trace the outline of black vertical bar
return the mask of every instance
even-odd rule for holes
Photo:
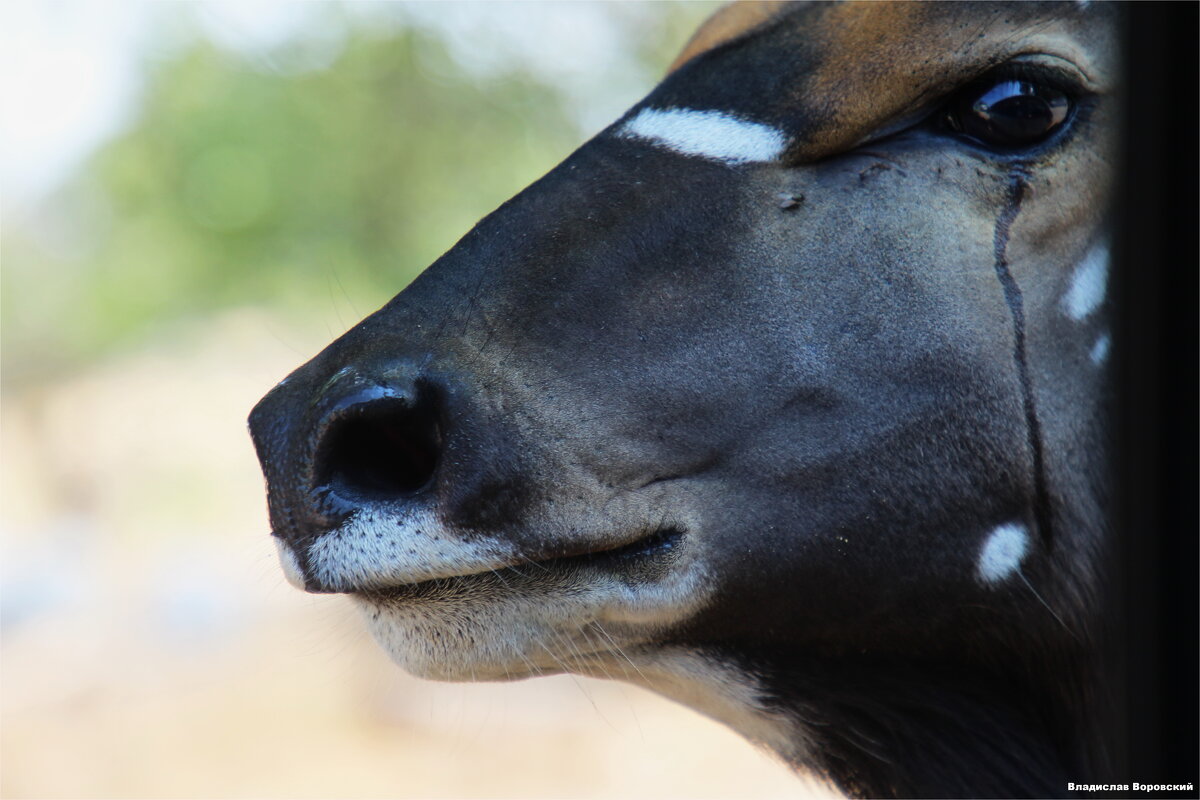
[[[1197,184],[1198,119],[1197,48],[1200,4],[1188,3],[1130,3],[1125,10],[1126,79],[1123,175],[1117,204],[1121,223],[1115,255],[1119,316],[1114,348],[1119,410],[1117,465],[1119,559],[1124,617],[1120,625],[1125,674],[1125,753],[1129,780],[1147,783],[1196,783],[1200,743],[1200,635],[1198,577],[1200,571],[1197,456],[1198,436],[1197,376],[1200,372],[1198,305],[1200,301]]]

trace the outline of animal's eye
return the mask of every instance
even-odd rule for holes
[[[951,129],[987,145],[1006,148],[1028,147],[1044,140],[1066,120],[1072,108],[1071,99],[1063,92],[1046,84],[1035,81],[1009,78],[990,81],[965,92],[953,99],[945,113],[944,122]]]

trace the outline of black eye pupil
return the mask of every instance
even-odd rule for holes
[[[1003,80],[993,84],[981,93],[977,91],[966,94],[948,110],[951,127],[986,144],[1004,147],[1018,147],[1032,145],[1044,139],[1065,121],[1070,109],[1070,101],[1064,93],[1047,86],[1021,80]]]

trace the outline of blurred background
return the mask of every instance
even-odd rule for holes
[[[243,421],[252,404],[279,379],[398,291],[487,212],[550,168],[648,91],[713,3],[23,3],[0,4],[2,250],[0,258],[0,794],[7,798],[94,797],[804,797],[821,792],[713,722],[632,687],[563,677],[505,685],[438,685],[409,678],[388,664],[342,598],[305,596],[284,584],[269,540],[262,483]]]

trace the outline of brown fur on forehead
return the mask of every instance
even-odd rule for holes
[[[900,119],[1017,55],[1045,53],[1073,61],[1098,91],[1104,88],[1101,65],[1093,65],[1075,43],[1087,39],[1090,22],[1108,9],[1083,10],[1075,3],[1005,3],[847,2],[770,4],[770,8],[741,9],[739,3],[713,17],[714,31],[705,35],[706,23],[675,64],[693,61],[698,69],[735,69],[744,99],[755,96],[762,122],[785,125],[794,140],[788,160],[808,161],[854,146],[886,124]],[[772,76],[758,86],[752,75]],[[1103,55],[1114,48],[1099,46],[1093,51]],[[733,15],[721,22],[721,14]]]
[[[794,101],[807,104],[812,119],[822,121],[803,144],[807,151],[826,152],[851,146],[880,123],[935,98],[986,69],[1019,54],[1022,41],[1031,34],[1054,27],[1056,22],[1043,16],[1037,3],[1014,7],[1002,3],[879,3],[845,3],[830,7],[818,19],[816,28],[796,32],[808,42],[819,42],[823,51],[819,66],[796,86]]]
[[[764,23],[780,15],[794,4],[785,0],[742,0],[728,3],[706,20],[696,31],[668,69],[668,75],[696,56],[757,29]]]

